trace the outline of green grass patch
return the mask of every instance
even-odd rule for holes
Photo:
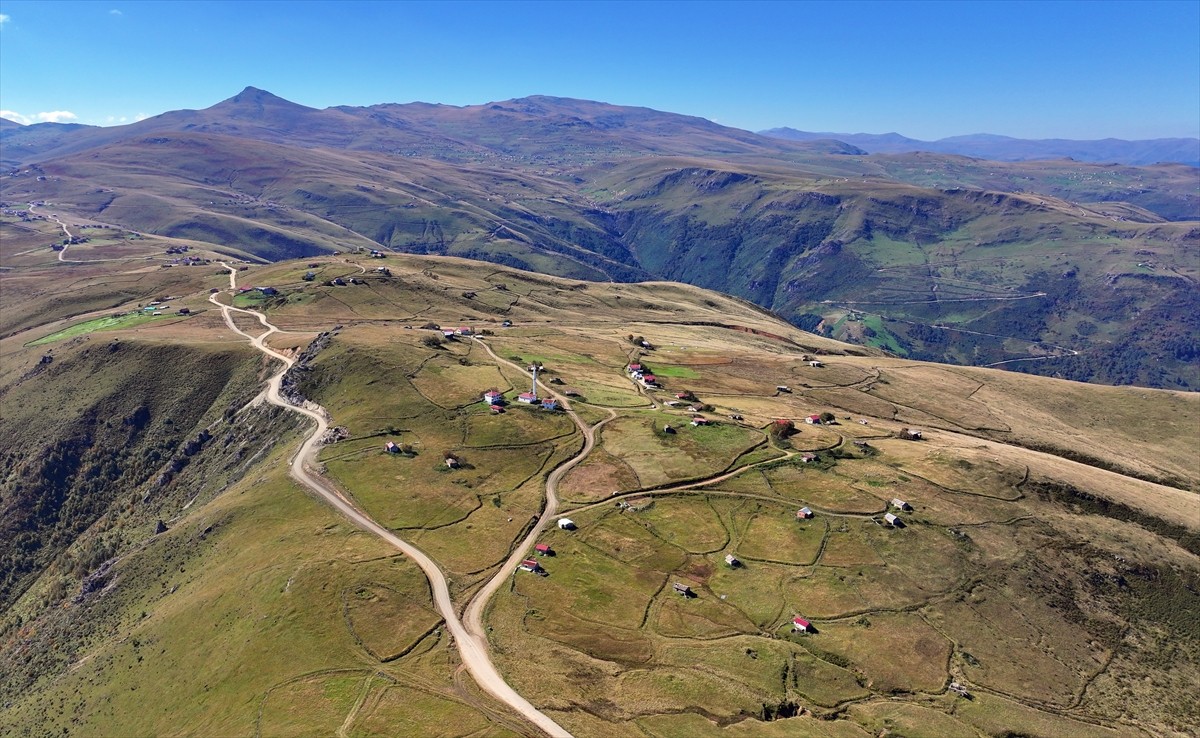
[[[25,346],[38,346],[99,331],[114,330],[130,328],[166,318],[183,318],[173,314],[153,314],[146,312],[132,312],[104,317],[85,321],[55,332],[34,341],[28,342]]]
[[[688,379],[696,379],[700,378],[701,374],[693,369],[685,366],[657,365],[652,365],[652,371],[655,376],[664,377]]]

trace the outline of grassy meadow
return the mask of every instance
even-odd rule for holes
[[[541,362],[540,392],[573,390],[569,406],[597,429],[595,447],[558,485],[561,509],[579,528],[545,530],[544,577],[517,571],[492,600],[485,615],[493,659],[514,688],[578,736],[971,735],[1185,735],[1200,717],[1183,695],[1200,675],[1200,636],[1195,630],[1199,479],[1185,435],[1200,419],[1195,395],[1155,390],[1091,386],[989,370],[937,366],[866,352],[796,330],[740,302],[681,285],[579,283],[454,259],[388,255],[389,276],[372,271],[379,260],[341,255],[248,267],[239,284],[276,286],[280,295],[252,302],[281,328],[271,345],[297,353],[322,331],[329,343],[295,373],[300,392],[326,409],[345,437],[320,449],[322,471],[375,520],[428,552],[444,570],[461,607],[523,538],[544,504],[547,476],[581,450],[585,439],[569,416],[516,403],[531,375],[490,358],[483,344],[522,367]],[[529,728],[479,692],[459,668],[419,569],[305,494],[284,472],[300,428],[260,407],[245,407],[269,369],[209,309],[189,318],[106,325],[107,315],[70,312],[44,293],[5,321],[1,399],[50,408],[77,384],[76,353],[113,351],[112,365],[138,373],[128,342],[150,362],[179,353],[239,351],[239,401],[215,391],[188,428],[217,427],[216,444],[177,474],[165,532],[154,536],[150,517],[124,532],[103,594],[73,602],[83,582],[64,562],[48,562],[6,614],[1,666],[58,643],[65,663],[32,675],[5,715],[17,735],[203,732],[207,734],[501,736],[527,734]],[[179,282],[164,269],[142,273],[153,284],[121,304],[168,293],[195,310],[228,281],[213,268]],[[130,398],[160,385],[120,383],[84,385],[101,413],[118,385]],[[152,476],[119,506],[128,517],[155,498]],[[159,389],[166,399],[152,409],[156,431],[188,401]],[[631,360],[648,365],[663,387],[642,389],[624,371]],[[80,272],[80,294],[105,303],[101,272]],[[481,397],[491,387],[506,395],[506,412],[493,415]],[[470,326],[481,337],[444,339],[441,327]],[[781,417],[796,424],[787,438],[769,431]],[[947,691],[952,680],[968,686],[971,700]],[[902,440],[900,430],[922,428],[923,441]],[[362,285],[330,286],[336,276],[355,276]],[[811,620],[813,632],[794,632],[796,616]],[[25,470],[33,452],[22,452],[9,465]],[[803,419],[823,412],[834,421],[811,426]],[[669,406],[686,389],[698,399]],[[691,426],[697,413],[715,424]]]

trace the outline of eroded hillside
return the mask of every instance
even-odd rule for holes
[[[688,116],[560,98],[535,97],[478,106],[389,105],[311,109],[251,88],[208,109],[175,111],[128,126],[8,131],[12,170],[0,178],[0,198],[12,213],[42,201],[83,221],[278,260],[357,249],[458,256],[572,278],[616,281],[675,279],[749,298],[804,329],[910,358],[1007,369],[1095,383],[1189,389],[1200,386],[1196,292],[1200,185],[1194,166],[1130,167],[1069,161],[996,162],[930,153],[874,155],[835,141],[795,142],[764,137]]]

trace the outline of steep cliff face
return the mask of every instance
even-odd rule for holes
[[[3,494],[0,500],[0,611],[16,601],[33,581],[51,568],[77,578],[85,576],[120,547],[123,537],[117,520],[161,517],[187,493],[173,483],[213,442],[213,429],[252,395],[256,364],[251,353],[240,348],[201,348],[96,339],[60,348],[52,361],[0,388],[4,411],[0,420],[0,435],[5,436]],[[103,519],[110,535],[96,535],[93,526]],[[88,539],[86,547],[75,546],[82,536]]]

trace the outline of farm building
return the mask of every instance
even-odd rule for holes
[[[511,320],[504,320],[501,324],[502,327],[511,327],[513,324]]]
[[[807,418],[804,420],[809,424],[818,425],[822,424],[821,416],[816,414],[805,417]]]
[[[455,468],[459,468],[459,462],[457,458],[453,457],[446,457],[445,462],[446,466],[451,469]]]
[[[444,338],[451,338],[456,335],[454,329],[443,329],[442,331]]]
[[[776,385],[776,391],[782,393],[789,393],[791,392],[790,388],[786,385]]]
[[[810,519],[814,517],[814,514],[812,510],[806,506],[797,511],[796,516],[798,520]]]
[[[672,425],[666,423],[663,428],[663,432],[667,434],[675,434],[676,432]]]
[[[727,554],[725,557],[725,563],[732,568],[737,568],[741,566],[741,562],[732,554]]]
[[[695,427],[700,426],[704,426],[708,425],[710,421],[702,416],[696,416],[692,418],[692,419],[690,424]]]
[[[677,583],[673,583],[673,591],[685,597],[690,597],[694,594],[691,589],[690,586],[685,584],[676,582]]]
[[[816,455],[811,453],[806,453],[801,456],[802,463],[815,463],[820,458]]]
[[[641,376],[640,381],[645,387],[657,387],[657,380],[654,374],[645,374]]]
[[[650,497],[640,497],[631,499],[625,502],[624,509],[634,512],[640,512],[652,508],[655,503],[654,498]]]
[[[393,442],[389,441],[385,446],[386,453],[391,453],[393,454],[400,453],[400,447]]]
[[[541,568],[539,562],[534,559],[524,559],[519,567],[521,571],[536,572]]]
[[[885,521],[890,525],[894,527],[902,527],[903,523],[898,516],[894,514],[889,512],[884,515]]]
[[[455,333],[458,335],[468,336],[473,335],[473,330],[469,327],[459,327],[455,329]]]
[[[506,412],[503,406],[499,404],[490,404],[490,410],[491,414],[496,415]]]
[[[793,617],[793,631],[804,632],[809,632],[812,626],[810,622],[799,616]]]
[[[923,434],[921,430],[909,428],[901,429],[899,436],[904,439],[911,440],[922,440]]]
[[[531,404],[536,403],[537,399],[536,395],[530,392],[522,393],[518,396],[518,402],[526,404]]]
[[[893,498],[889,503],[894,507],[904,511],[911,511],[912,509],[911,505],[905,501],[898,498]]]
[[[558,401],[554,399],[546,399],[541,402],[541,409],[549,411],[557,411],[560,407]]]
[[[627,369],[629,373],[633,374],[643,372],[643,366],[639,363],[630,363]]]
[[[808,362],[810,367],[819,368],[824,366],[822,362],[818,360],[811,360]]]
[[[553,551],[548,544],[535,544],[535,551],[537,554],[542,556],[553,555]]]
[[[558,528],[565,530],[576,530],[576,524],[571,520],[567,518],[562,518],[557,521]]]
[[[853,445],[858,448],[865,449],[869,447],[869,445],[866,441],[862,440],[854,440]]]

